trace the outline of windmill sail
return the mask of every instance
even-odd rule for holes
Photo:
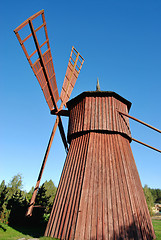
[[[58,89],[57,86],[55,74],[52,57],[50,48],[45,19],[44,12],[44,10],[42,10],[29,18],[18,27],[14,30],[15,33],[25,54],[30,65],[40,85],[45,97],[47,103],[50,109],[57,108],[56,104],[59,99]],[[20,34],[22,29],[25,31],[29,26],[30,32],[25,38],[21,39],[21,35]],[[40,30],[44,29],[44,37],[43,42],[41,38],[41,45],[39,42],[37,37]],[[35,30],[34,26],[33,21],[34,20],[39,17],[40,17],[42,18],[41,23]],[[36,61],[31,60],[34,58],[35,59],[36,55],[37,57]],[[29,50],[28,51],[25,45],[29,46]],[[33,49],[34,47],[34,49],[31,54],[30,52],[32,48]],[[32,40],[32,45],[31,47],[31,43],[27,43]],[[46,51],[44,53],[43,51],[44,47]]]
[[[65,76],[63,85],[61,93],[60,98],[62,102],[61,106],[60,108],[64,106],[62,105],[66,105],[66,103],[69,99],[75,84],[81,69],[84,62],[84,60],[82,56],[79,53],[73,46],[72,48],[68,64],[67,69]]]

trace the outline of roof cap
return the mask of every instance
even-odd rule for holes
[[[119,100],[125,104],[126,104],[128,108],[128,112],[129,111],[132,104],[132,103],[124,98],[118,94],[112,91],[85,91],[87,92],[83,92],[74,98],[67,102],[67,106],[69,109],[71,105],[75,105],[76,104],[84,98],[87,97],[105,97],[112,96]]]

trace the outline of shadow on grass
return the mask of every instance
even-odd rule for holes
[[[29,235],[33,237],[34,238],[43,237],[44,235],[45,230],[46,226],[44,223],[43,225],[29,226],[31,225],[17,226],[18,225],[14,226],[10,226],[14,229],[20,232],[25,235]]]
[[[27,210],[28,209],[23,209],[23,211],[21,212],[17,210],[17,213],[16,210],[11,213],[13,214],[10,214],[9,222],[9,226],[21,233],[25,235],[29,235],[33,237],[33,238],[38,237],[36,238],[43,237],[44,235],[45,229],[47,224],[48,223],[43,220],[44,209],[36,208],[36,210],[35,208],[31,217],[26,217],[25,214]]]

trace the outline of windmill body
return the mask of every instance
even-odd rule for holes
[[[62,239],[142,239],[153,239],[155,236],[138,173],[130,146],[130,142],[131,136],[128,118],[120,115],[118,110],[128,113],[131,103],[114,92],[99,92],[84,92],[72,100],[67,103],[69,114],[68,140],[70,143],[69,151],[64,166],[49,221],[44,235]]]

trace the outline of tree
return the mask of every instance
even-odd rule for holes
[[[3,180],[0,185],[0,213],[2,211],[2,207],[6,200],[8,191],[6,185],[5,186],[5,181]]]
[[[30,190],[26,195],[27,198],[30,203],[30,201],[34,191],[34,187],[32,185],[32,188]]]
[[[24,223],[25,219],[25,214],[27,210],[28,203],[26,198],[24,196],[22,191],[21,190],[17,190],[9,200],[8,199],[7,209],[11,210],[10,211],[9,221],[10,225],[19,225]]]
[[[41,186],[38,191],[36,198],[35,207],[37,204],[37,208],[36,206],[33,211],[33,215],[30,219],[25,218],[25,214],[27,210],[28,205],[31,199],[34,190],[33,186],[30,191],[28,193],[22,190],[23,185],[22,182],[22,178],[21,174],[17,174],[12,178],[7,186],[6,185],[4,179],[0,185],[0,220],[5,223],[9,223],[11,225],[32,224],[31,225],[46,223],[47,220],[51,211],[52,206],[56,193],[57,189],[52,181],[53,180],[47,181],[41,185]]]
[[[156,193],[157,197],[155,202],[157,203],[161,203],[161,190],[160,189],[156,189]]]
[[[22,190],[23,185],[22,182],[22,178],[21,174],[18,174],[14,176],[11,180],[8,185],[8,197],[9,199],[18,191]]]
[[[161,189],[153,189],[149,188],[149,190],[150,190],[154,200],[154,203],[160,203],[161,205]]]
[[[30,220],[30,224],[31,223],[35,225],[42,225],[45,221],[44,222],[44,217],[47,213],[48,215],[49,205],[49,198],[46,194],[46,190],[43,184],[39,189],[36,197],[35,206],[33,210],[33,212],[32,216]]]
[[[44,186],[44,184],[41,184],[43,185],[39,188],[38,193],[36,197],[35,205],[42,206],[40,207],[44,208],[44,212],[48,211],[47,210],[48,205],[49,207],[49,195],[48,197],[46,193],[47,191]]]
[[[146,200],[150,215],[152,215],[152,207],[154,206],[154,202],[153,197],[150,190],[146,184],[143,189],[144,191],[144,193]]]
[[[52,180],[48,181],[45,181],[43,185],[45,187],[46,191],[47,198],[48,196],[49,198],[49,203],[50,207],[49,205],[49,210],[51,210],[53,204],[53,200],[54,201],[57,189],[54,184]]]
[[[57,188],[55,186],[52,180],[48,181],[46,181],[42,184],[38,190],[38,191],[35,202],[35,206],[33,210],[33,213],[31,221],[33,223],[38,225],[44,223],[45,223],[45,225],[49,218],[52,206],[56,193]],[[28,199],[31,198],[34,188],[33,188],[29,191],[28,195]]]
[[[156,189],[150,189],[151,193],[153,197],[154,203],[155,203],[157,198],[157,194]]]
[[[2,222],[6,224],[8,224],[8,220],[10,213],[11,212],[7,209],[6,205],[7,207],[7,196],[8,190],[6,184],[5,186],[5,182],[4,179],[0,185],[0,218],[1,222]]]

